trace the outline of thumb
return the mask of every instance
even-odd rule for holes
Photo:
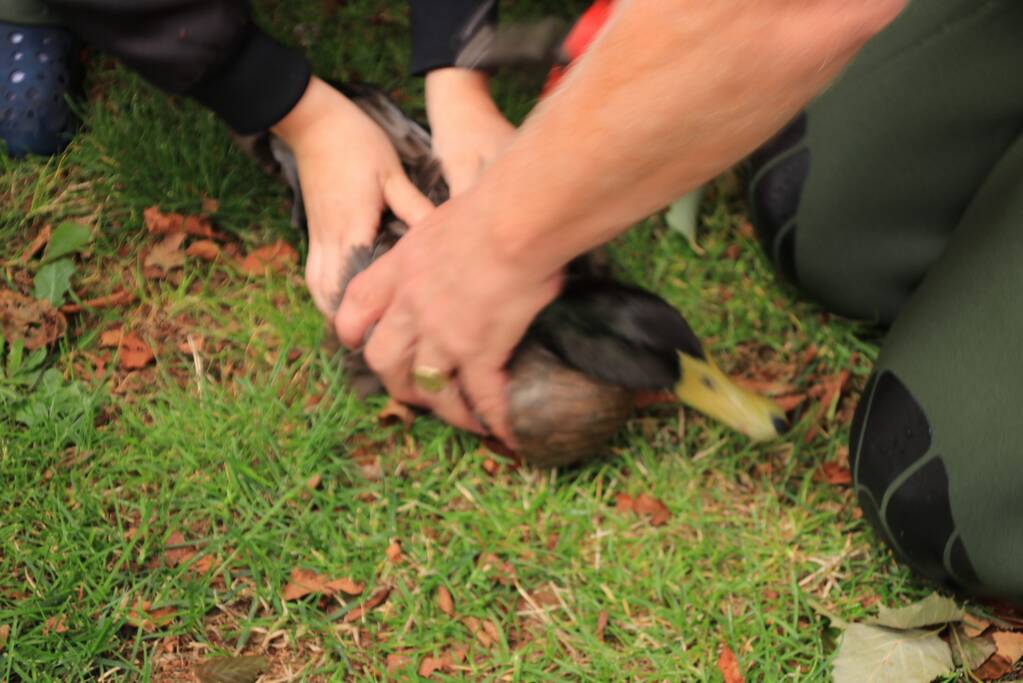
[[[384,185],[384,200],[393,213],[410,227],[419,222],[435,208],[431,201],[424,196],[409,180],[404,173],[394,173],[389,176]]]
[[[389,305],[394,295],[396,282],[394,262],[389,253],[385,254],[364,271],[355,276],[348,284],[334,320],[335,328],[339,340],[350,349],[360,348],[368,337],[372,327],[379,319]]]

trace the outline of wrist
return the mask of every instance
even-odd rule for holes
[[[452,67],[433,70],[425,77],[425,96],[428,118],[433,126],[441,125],[450,120],[461,117],[465,110],[474,110],[486,113],[500,113],[491,97],[488,76],[480,71]]]
[[[307,141],[315,137],[314,131],[336,114],[339,102],[346,103],[347,99],[340,93],[319,78],[312,76],[304,92],[293,108],[271,128],[272,132],[282,139],[297,154]]]

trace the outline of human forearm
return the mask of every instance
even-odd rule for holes
[[[887,24],[904,5],[904,0],[873,0],[866,2],[767,0],[705,3],[698,0],[621,0],[610,23],[558,89],[538,107],[507,150],[482,176],[477,186],[465,197],[470,209],[492,231],[510,259],[539,274],[558,269],[573,256],[612,237],[629,225],[736,162],[783,124],[832,79],[870,36]]]

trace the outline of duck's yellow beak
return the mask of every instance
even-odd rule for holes
[[[783,411],[770,400],[740,387],[729,378],[711,361],[705,361],[679,352],[681,378],[675,389],[675,394],[684,404],[720,421],[755,440],[771,439],[785,433],[788,425]]]

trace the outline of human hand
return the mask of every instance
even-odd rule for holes
[[[491,232],[479,202],[475,202],[471,191],[442,205],[415,226],[391,250],[349,283],[335,321],[338,338],[351,349],[361,346],[369,327],[376,324],[364,349],[365,360],[395,400],[427,407],[450,424],[472,431],[494,434],[511,447],[515,445],[507,425],[504,366],[538,311],[555,297],[560,287],[560,272],[539,272],[529,260],[512,259]],[[413,369],[421,367],[434,368],[451,380],[435,394],[424,390],[413,381]]]
[[[341,279],[349,253],[355,246],[369,244],[375,236],[385,204],[406,223],[414,223],[431,211],[433,206],[406,177],[396,153],[385,133],[353,103],[325,82],[313,77],[305,93],[293,110],[271,129],[293,150],[298,166],[309,231],[309,252],[306,267],[306,281],[315,304],[325,316],[332,317],[339,306]]]
[[[426,103],[432,136],[434,153],[440,161],[452,196],[459,195],[472,185],[483,168],[499,154],[516,130],[504,117],[491,98],[487,75],[476,71],[458,68],[444,68],[431,71],[425,78]]]

